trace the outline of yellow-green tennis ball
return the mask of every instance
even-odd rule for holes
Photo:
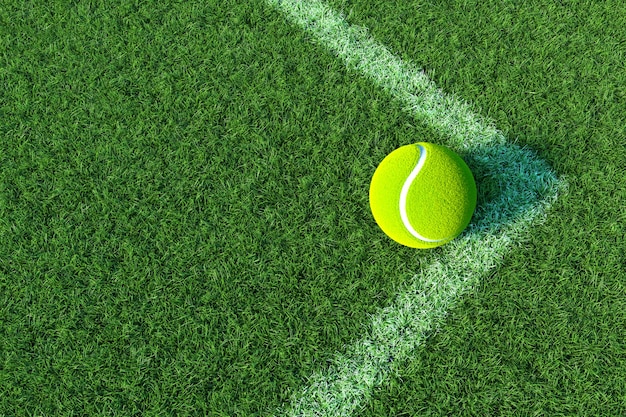
[[[472,173],[462,158],[446,147],[430,143],[420,142],[398,148],[385,157],[376,170],[371,181],[369,193],[371,211],[379,227],[391,238],[401,244],[409,247],[426,249],[443,245],[456,237],[468,226],[476,206],[477,196],[476,186]]]

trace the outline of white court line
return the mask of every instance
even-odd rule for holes
[[[513,243],[521,241],[545,216],[546,211],[559,195],[567,190],[567,180],[558,179],[547,164],[530,151],[508,143],[501,132],[473,112],[469,105],[439,90],[422,70],[402,60],[372,38],[365,28],[349,25],[344,17],[319,0],[266,0],[268,4],[284,13],[289,21],[299,26],[312,36],[312,40],[326,48],[344,61],[348,68],[363,75],[404,104],[406,110],[446,139],[446,144],[461,155],[475,174],[479,191],[479,205],[471,224],[463,235],[440,249],[439,256],[429,256],[430,264],[410,280],[390,305],[373,316],[368,333],[347,347],[345,352],[337,353],[328,368],[313,374],[301,390],[293,394],[290,405],[278,411],[277,415],[298,416],[349,416],[366,402],[375,388],[439,327],[446,314],[457,300],[500,262]]]

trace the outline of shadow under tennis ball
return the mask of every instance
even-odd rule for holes
[[[478,194],[476,211],[468,228],[465,233],[481,233],[498,234],[526,215],[531,210],[550,198],[561,183],[547,162],[538,157],[532,150],[513,144],[498,144],[490,143],[483,146],[472,147],[459,152],[472,171],[476,181]]]

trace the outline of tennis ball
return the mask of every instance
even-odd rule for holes
[[[453,240],[468,226],[476,206],[477,192],[475,181],[469,168],[460,156],[444,146],[424,142],[420,142],[398,148],[385,157],[376,170],[372,178],[369,191],[370,207],[375,221],[388,236],[397,242],[408,247],[425,249],[440,246]]]

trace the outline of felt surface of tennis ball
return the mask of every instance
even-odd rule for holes
[[[402,146],[386,156],[377,168],[371,180],[369,193],[370,207],[376,223],[391,238],[397,242],[408,247],[425,249],[440,246],[449,242],[459,235],[468,225],[476,208],[477,190],[473,175],[466,163],[453,151],[443,146],[425,142],[419,142],[414,144]]]

